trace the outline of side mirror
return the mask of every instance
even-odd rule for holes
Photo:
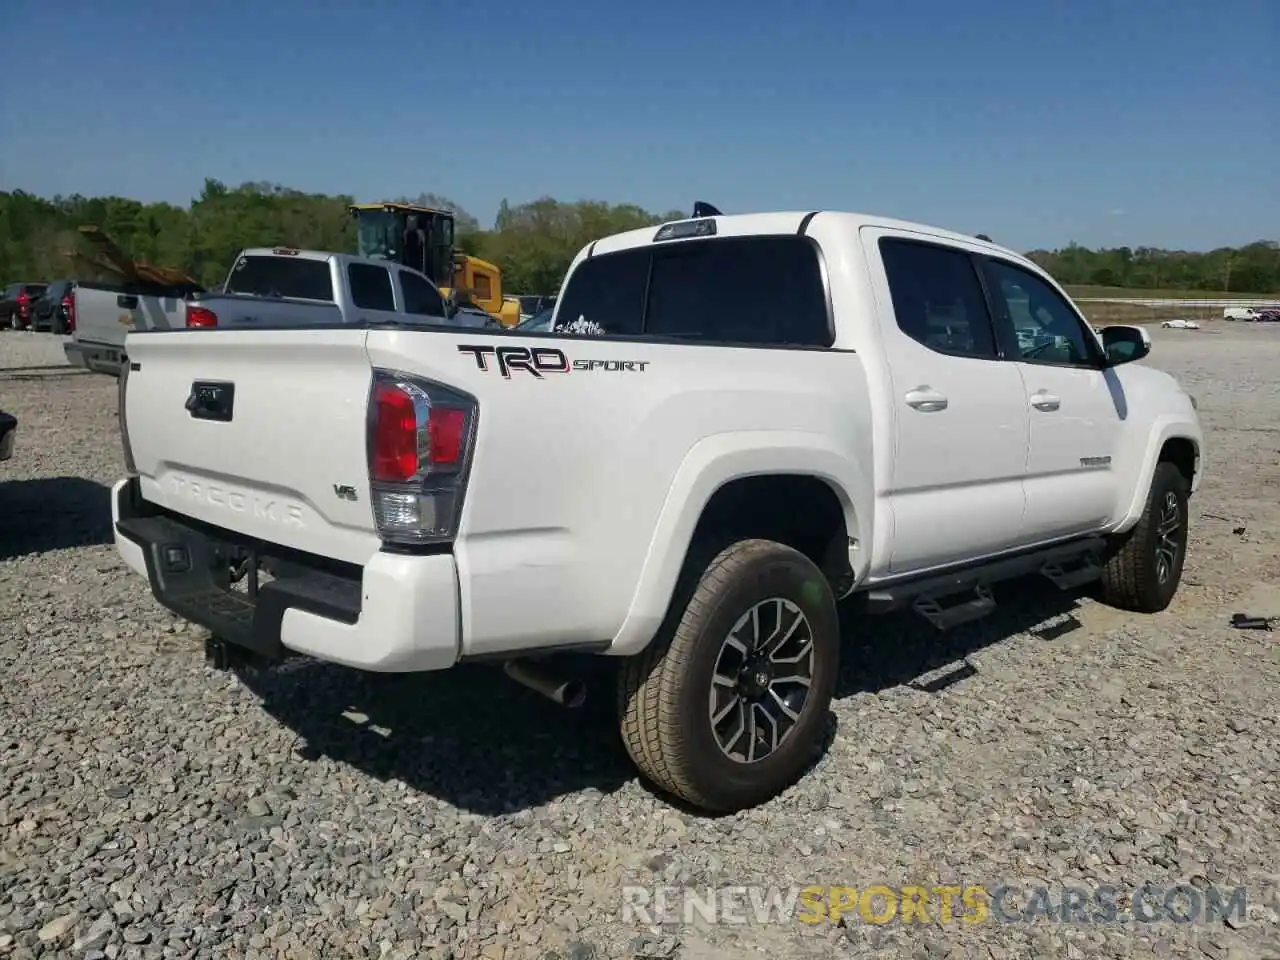
[[[1149,354],[1151,349],[1151,338],[1146,329],[1140,326],[1117,325],[1103,328],[1100,335],[1108,364],[1112,366],[1135,361],[1143,358]]]

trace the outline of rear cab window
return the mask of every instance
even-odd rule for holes
[[[606,336],[636,336],[641,335],[645,293],[648,279],[650,252],[648,248],[637,248],[588,258],[573,271],[561,299],[556,315],[556,326],[581,320],[597,325]]]
[[[583,320],[612,335],[701,343],[789,347],[829,347],[835,342],[819,251],[808,237],[786,236],[719,237],[648,246],[594,256],[580,263],[559,299],[556,326]]]
[[[328,261],[287,255],[247,255],[237,259],[225,286],[225,294],[246,294],[256,296],[334,302],[333,285]]]

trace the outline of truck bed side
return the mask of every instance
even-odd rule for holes
[[[702,507],[723,482],[758,473],[807,473],[827,480],[851,513],[853,502],[871,504],[869,403],[858,355],[841,351],[712,348],[580,339],[374,330],[368,335],[367,350],[373,367],[397,367],[471,393],[479,402],[477,441],[455,550],[462,593],[464,651],[471,654],[498,652],[520,643],[591,643],[614,639],[638,599],[642,620],[660,619],[667,601],[646,600],[642,574],[650,560],[670,572],[679,567]],[[524,358],[543,364],[537,376],[510,361]]]
[[[708,347],[449,330],[448,329],[195,330],[131,336],[126,426],[144,498],[187,517],[269,542],[361,565],[380,549],[370,505],[366,420],[373,369],[397,370],[472,395],[478,403],[475,442],[453,554],[459,571],[463,654],[486,654],[520,646],[608,642],[634,613],[642,629],[657,625],[667,598],[641,583],[647,574],[674,578],[702,508],[719,486],[741,476],[800,472],[829,481],[855,527],[852,503],[871,504],[869,404],[860,360],[853,351]],[[190,404],[198,383],[234,383],[234,416],[224,422],[193,416]]]

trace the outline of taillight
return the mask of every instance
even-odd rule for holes
[[[22,292],[17,296],[16,301],[20,316],[28,316],[30,307],[30,297],[26,292]]]
[[[371,464],[371,479],[375,481],[408,482],[416,476],[419,468],[418,425],[420,414],[415,407],[415,398],[397,384],[375,383],[373,397],[375,417],[373,431],[373,448]]]
[[[431,382],[376,370],[370,396],[368,436],[369,474],[374,515],[379,535],[384,542],[409,545],[448,541],[456,535],[466,479],[466,469],[473,440],[477,408],[474,398]]]
[[[452,465],[460,461],[466,440],[467,417],[464,410],[449,408],[436,408],[432,412],[429,422],[429,437],[431,462],[438,465]]]
[[[186,312],[186,328],[212,328],[217,326],[217,317],[215,312],[207,308],[195,306],[188,304]]]
[[[75,304],[74,293],[66,295],[61,302],[67,324],[67,328],[68,332],[74,332],[75,326]]]

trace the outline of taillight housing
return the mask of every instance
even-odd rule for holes
[[[423,379],[388,371],[375,370],[368,405],[368,464],[373,513],[379,536],[384,543],[407,546],[449,542],[456,536],[476,430],[477,404],[472,396]]]
[[[74,291],[62,298],[61,304],[66,320],[67,332],[74,332],[76,316]]]
[[[215,312],[207,308],[188,304],[186,310],[186,318],[185,323],[187,328],[215,328],[219,323]]]
[[[18,294],[16,299],[19,315],[25,317],[29,315],[30,305],[30,297],[25,291]]]
[[[121,365],[121,369],[118,379],[118,422],[122,446],[122,452],[126,470],[129,475],[136,475],[136,467],[132,452],[128,433],[127,422],[126,404],[127,384],[131,365],[125,356]]]

